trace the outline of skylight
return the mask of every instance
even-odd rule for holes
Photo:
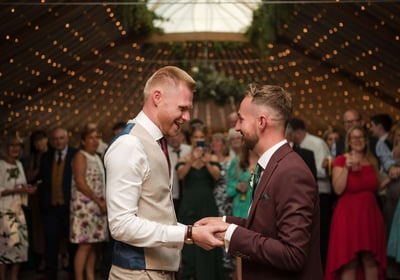
[[[164,21],[156,21],[155,26],[163,29],[165,33],[209,32],[219,32],[244,33],[251,22],[253,10],[257,8],[262,0],[243,1],[231,0],[221,0],[217,1],[207,0],[179,0],[175,1],[165,0],[149,0],[147,5],[149,9],[155,11],[155,13],[165,19]]]

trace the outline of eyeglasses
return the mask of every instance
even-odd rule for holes
[[[346,124],[354,124],[361,121],[361,119],[359,118],[357,119],[351,120],[347,120],[342,123]]]
[[[352,141],[357,140],[365,140],[365,137],[363,136],[350,136],[349,139],[350,140]]]

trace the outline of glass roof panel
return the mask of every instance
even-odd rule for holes
[[[221,0],[217,1],[213,0],[193,0],[189,1],[181,0],[176,1],[164,0],[149,0],[147,5],[149,9],[154,11],[158,15],[165,19],[163,21],[156,21],[155,25],[163,29],[165,33],[203,32],[221,32],[244,33],[252,20],[252,11],[257,8],[262,0],[241,1],[235,0]]]

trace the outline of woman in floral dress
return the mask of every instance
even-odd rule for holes
[[[6,149],[4,160],[0,160],[0,280],[5,280],[8,274],[11,280],[17,280],[20,268],[22,262],[26,262],[28,258],[28,231],[25,217],[21,205],[27,205],[27,195],[36,192],[36,186],[28,185],[26,179],[22,163],[18,160],[22,152],[22,142],[17,136],[10,136],[6,144]]]
[[[100,158],[96,153],[97,148],[99,143],[97,129],[84,129],[81,138],[82,149],[74,156],[72,163],[73,176],[71,190],[70,219],[71,226],[70,233],[70,241],[79,245],[74,260],[75,280],[95,280],[96,247],[101,243],[108,240],[108,231],[106,213],[104,168]]]

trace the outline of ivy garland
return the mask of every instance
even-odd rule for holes
[[[195,65],[191,69],[191,74],[197,83],[195,100],[202,102],[213,100],[217,105],[222,106],[232,102],[237,103],[242,99],[246,83],[241,82],[233,77],[227,77],[216,71],[213,66]],[[290,14],[296,5],[267,5],[262,4],[253,14],[252,24],[245,33],[251,43],[259,52],[264,57],[268,55],[268,50],[267,45],[275,41],[279,33],[279,27],[290,21]],[[122,5],[120,11],[123,25],[128,29],[130,33],[140,37],[146,37],[152,34],[163,33],[163,30],[154,26],[154,20],[166,20],[158,16],[146,6],[147,0],[138,0],[135,5],[130,5],[130,0],[121,0],[128,5]],[[185,44],[173,43],[171,47],[175,49],[175,59],[184,59],[186,48]],[[218,44],[214,42],[216,51],[223,51],[228,47],[240,47],[242,43]],[[117,2],[117,0],[112,0],[112,2]]]
[[[210,101],[210,100],[214,101],[216,105],[222,106],[227,104],[233,101],[233,102],[237,103],[242,99],[245,87],[245,85],[241,84],[238,80],[231,76],[227,77],[223,75],[217,71],[211,66],[200,66],[194,65],[191,69],[191,76],[195,79],[196,83],[196,92],[194,96],[195,101],[204,102]]]

